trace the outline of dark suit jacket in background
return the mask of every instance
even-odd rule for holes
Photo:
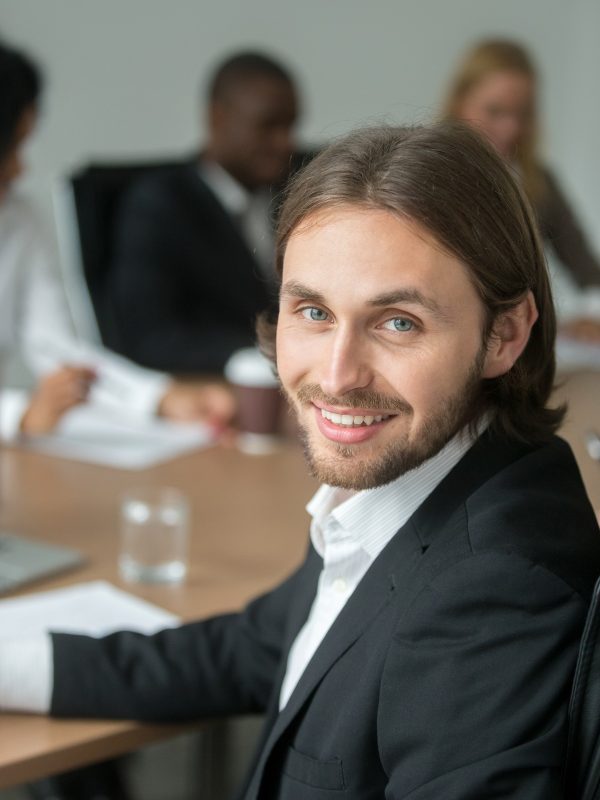
[[[115,227],[114,258],[110,269],[108,293],[116,315],[122,353],[144,366],[179,373],[219,372],[232,352],[255,342],[255,318],[272,303],[271,292],[235,221],[200,177],[197,160],[151,174],[137,181],[127,194],[118,212]]]
[[[492,797],[519,800],[555,800],[562,797],[562,773],[566,744],[567,707],[578,644],[595,579],[600,571],[600,534],[570,448],[559,438],[540,448],[495,442],[486,434],[481,438],[393,538],[372,565],[327,634],[281,713],[276,709],[289,649],[305,620],[315,596],[322,561],[311,548],[303,565],[282,585],[249,605],[243,613],[226,615],[147,637],[129,632],[99,640],[69,635],[54,635],[55,680],[51,711],[56,715],[128,717],[150,720],[179,720],[232,713],[266,711],[265,733],[243,798],[273,800],[390,800],[485,800]]]

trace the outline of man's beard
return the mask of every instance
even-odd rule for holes
[[[416,468],[435,455],[462,429],[480,417],[482,410],[482,373],[485,350],[483,346],[470,368],[463,383],[454,395],[445,398],[413,434],[414,441],[410,442],[410,424],[379,453],[375,451],[371,457],[360,458],[362,445],[346,445],[329,442],[330,455],[313,446],[309,430],[300,424],[300,435],[306,458],[312,473],[321,483],[353,490],[371,489],[388,483]],[[380,413],[387,412],[410,419],[414,413],[413,408],[402,398],[386,396],[363,390],[353,390],[338,398],[325,395],[317,384],[304,384],[296,395],[296,403],[303,407],[317,400],[326,405],[349,408],[374,408]]]

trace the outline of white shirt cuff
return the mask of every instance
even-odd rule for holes
[[[11,389],[5,389],[0,394],[0,438],[7,440],[14,440],[19,436],[21,420],[29,404],[29,396],[27,392],[23,390]]]
[[[52,642],[50,633],[32,638],[6,640],[0,644],[0,710],[5,711],[26,711],[34,713],[48,713],[50,709],[53,683],[53,661]]]

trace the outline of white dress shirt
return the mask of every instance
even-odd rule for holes
[[[19,350],[36,377],[40,377],[65,364],[87,366],[96,370],[97,379],[90,392],[90,401],[109,405],[138,414],[154,414],[170,380],[169,376],[142,368],[123,358],[102,348],[79,341],[74,334],[60,279],[52,257],[53,249],[26,198],[10,193],[0,206],[0,356],[3,361],[12,353]],[[14,437],[27,404],[27,395],[11,393],[3,396],[0,406],[0,435]]]
[[[435,456],[414,470],[384,486],[355,493],[323,485],[306,507],[312,516],[311,537],[316,550],[324,559],[316,595],[308,619],[292,645],[280,694],[280,708],[284,707],[312,657],[345,604],[370,566],[391,539],[473,444],[474,439],[466,431],[457,435]],[[46,713],[50,707],[53,678],[52,640],[49,635],[5,641],[0,648],[0,709]]]
[[[199,169],[200,176],[208,186],[228,213],[239,222],[242,236],[256,260],[264,276],[271,280],[275,279],[274,256],[274,233],[271,218],[272,195],[268,189],[261,189],[250,193],[222,167],[214,161],[202,160]]]
[[[465,431],[455,436],[436,456],[387,485],[354,493],[325,485],[320,488],[306,508],[312,517],[311,536],[314,547],[323,560],[323,567],[319,579],[317,593],[307,620],[291,647],[280,695],[280,709],[284,707],[311,659],[344,606],[373,562],[387,544],[473,444],[473,438]]]

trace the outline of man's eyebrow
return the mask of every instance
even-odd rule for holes
[[[282,286],[280,293],[280,298],[295,298],[320,304],[325,304],[325,298],[323,294],[306,286],[300,282],[294,281],[290,281]]]
[[[432,298],[425,296],[420,290],[412,288],[406,288],[382,293],[369,300],[369,304],[373,306],[380,307],[390,306],[402,303],[407,303],[421,306],[440,319],[447,320],[448,316],[447,312]]]
[[[404,288],[379,294],[368,301],[369,305],[376,307],[392,306],[401,303],[407,303],[420,306],[426,309],[437,318],[447,321],[449,317],[446,311],[432,298],[427,297],[419,290],[415,288]],[[281,287],[280,298],[294,298],[322,305],[326,304],[325,296],[320,292],[296,281],[289,281]]]

